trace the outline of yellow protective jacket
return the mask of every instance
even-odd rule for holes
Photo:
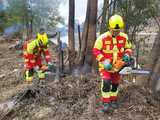
[[[39,45],[39,41],[36,39],[32,40],[30,42],[26,42],[24,45],[24,59],[27,61],[31,61],[38,57],[41,57],[43,55],[47,63],[51,61],[51,59],[50,54],[48,49],[48,45],[44,47],[41,48]]]
[[[127,34],[126,34],[122,32],[121,32],[115,37],[114,38],[109,30],[108,32],[106,32],[98,37],[96,41],[93,49],[93,53],[95,56],[97,60],[97,61],[101,62],[107,59],[109,60],[111,64],[114,64],[116,60],[120,59],[122,58],[124,54],[126,54],[130,56],[132,53],[132,48],[131,50],[132,45],[131,44],[128,40],[128,38]]]

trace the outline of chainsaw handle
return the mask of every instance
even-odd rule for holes
[[[129,60],[131,61],[125,62],[123,60],[119,60],[119,62],[115,63],[112,68],[112,69],[108,71],[112,73],[119,72],[125,67],[129,67],[133,68],[134,66],[134,62],[136,61],[132,58]]]
[[[133,59],[131,56],[130,61],[124,63],[126,64],[122,67],[126,67],[131,66],[133,69],[135,61],[134,58]]]

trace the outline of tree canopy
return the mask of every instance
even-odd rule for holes
[[[14,24],[20,24],[25,27],[22,28],[25,28],[32,27],[35,32],[41,27],[47,28],[48,29],[52,29],[56,27],[56,26],[59,22],[63,23],[63,20],[61,16],[59,16],[59,13],[58,8],[61,1],[59,0],[7,0],[6,3],[7,3],[7,7],[5,10],[1,11],[0,10],[1,22],[1,31],[2,31],[7,27],[11,26]]]

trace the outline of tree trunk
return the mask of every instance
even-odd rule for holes
[[[113,14],[115,14],[116,10],[116,2],[117,4],[116,0],[114,0],[113,3]]]
[[[97,0],[89,0],[91,1],[91,5],[90,8],[91,6],[90,10],[89,23],[88,33],[87,44],[86,54],[85,58],[85,62],[86,62],[91,66],[93,61],[92,56],[92,51],[96,38],[96,25],[97,11]]]
[[[61,45],[60,36],[60,32],[58,32],[57,35],[58,51],[57,58],[58,58],[57,63],[56,74],[55,78],[57,82],[58,81],[60,80],[61,68]]]
[[[81,51],[81,36],[80,25],[78,23],[78,33],[79,45],[79,49],[77,50]]]
[[[90,72],[93,61],[92,54],[92,50],[94,43],[96,39],[96,26],[97,10],[97,0],[88,0],[87,7],[86,17],[85,21],[84,28],[82,36],[82,46],[79,57],[78,64],[78,65],[82,67],[82,71],[85,72],[83,73]]]
[[[151,56],[152,60],[151,63],[152,67],[152,71],[149,81],[150,79],[151,87],[152,88],[155,98],[156,98],[160,100],[160,73],[159,75],[160,71],[160,51],[159,53],[160,49],[160,30],[159,33],[156,39],[155,40],[152,51]]]
[[[75,55],[75,48],[74,33],[74,23],[75,9],[75,0],[69,0],[69,14],[68,27],[69,25],[68,29],[68,33],[69,47],[69,53],[68,51],[69,55],[69,67],[71,71],[72,67],[74,67],[74,59],[73,59]]]
[[[76,62],[77,66],[82,66],[84,62],[84,58],[85,54],[84,54],[86,50],[87,44],[86,46],[87,42],[88,32],[89,21],[90,7],[90,0],[88,0],[87,5],[87,9],[85,21],[83,30],[82,34],[81,49],[79,52],[79,54],[76,61],[78,62]]]
[[[104,0],[103,7],[102,18],[100,28],[100,34],[104,33],[107,29],[106,23],[107,23],[106,19],[106,15],[108,15],[108,10],[109,0]]]

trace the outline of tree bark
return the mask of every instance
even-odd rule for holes
[[[117,5],[116,7],[117,1],[115,0],[113,2],[113,14],[117,13],[116,12],[116,9]]]
[[[68,30],[68,34],[69,48],[69,53],[68,51],[69,55],[69,67],[71,71],[74,66],[74,62],[73,58],[75,57],[73,57],[75,53],[75,46],[74,31],[74,25],[75,21],[74,23],[75,11],[75,0],[69,0],[69,14],[68,27],[69,25]]]
[[[87,44],[86,46],[87,42],[88,32],[89,21],[90,7],[90,0],[88,0],[87,5],[87,9],[85,21],[83,30],[82,34],[81,49],[79,52],[79,54],[76,61],[78,62],[76,62],[77,66],[82,66],[84,62],[84,57],[85,55],[84,54],[86,50]]]
[[[56,74],[55,78],[58,82],[60,79],[61,65],[61,45],[60,36],[60,32],[58,32],[57,36],[58,50],[57,59],[58,57],[57,63]]]
[[[79,45],[79,49],[77,50],[81,51],[81,36],[80,25],[78,23],[78,33]]]
[[[70,50],[75,50],[75,46],[74,35],[74,22],[75,8],[75,0],[69,0],[69,19],[68,23],[69,21],[68,26],[69,24],[68,34],[69,46]]]
[[[91,67],[93,62],[92,54],[92,50],[94,43],[96,39],[96,27],[97,11],[97,0],[88,0],[87,7],[86,17],[85,21],[84,28],[82,35],[82,46],[79,56],[78,62],[78,66],[82,68],[81,71],[82,72],[87,73],[85,72],[89,72],[91,71]]]
[[[87,41],[86,57],[85,62],[86,62],[91,65],[92,65],[93,60],[92,57],[92,51],[96,38],[96,25],[97,11],[97,0],[89,0],[91,1],[90,5],[91,4],[89,20],[88,36]]]
[[[103,7],[102,18],[100,26],[100,34],[104,33],[106,31],[107,25],[106,27],[107,20],[106,22],[106,17],[108,14],[108,9],[109,1],[108,0],[104,0]]]
[[[151,75],[149,81],[150,79],[150,84],[154,94],[155,98],[160,100],[160,73],[159,75],[160,71],[160,63],[159,65],[160,61],[160,51],[159,53],[160,49],[160,30],[157,37],[155,40],[151,54],[151,58],[152,58],[151,62],[152,70]]]

